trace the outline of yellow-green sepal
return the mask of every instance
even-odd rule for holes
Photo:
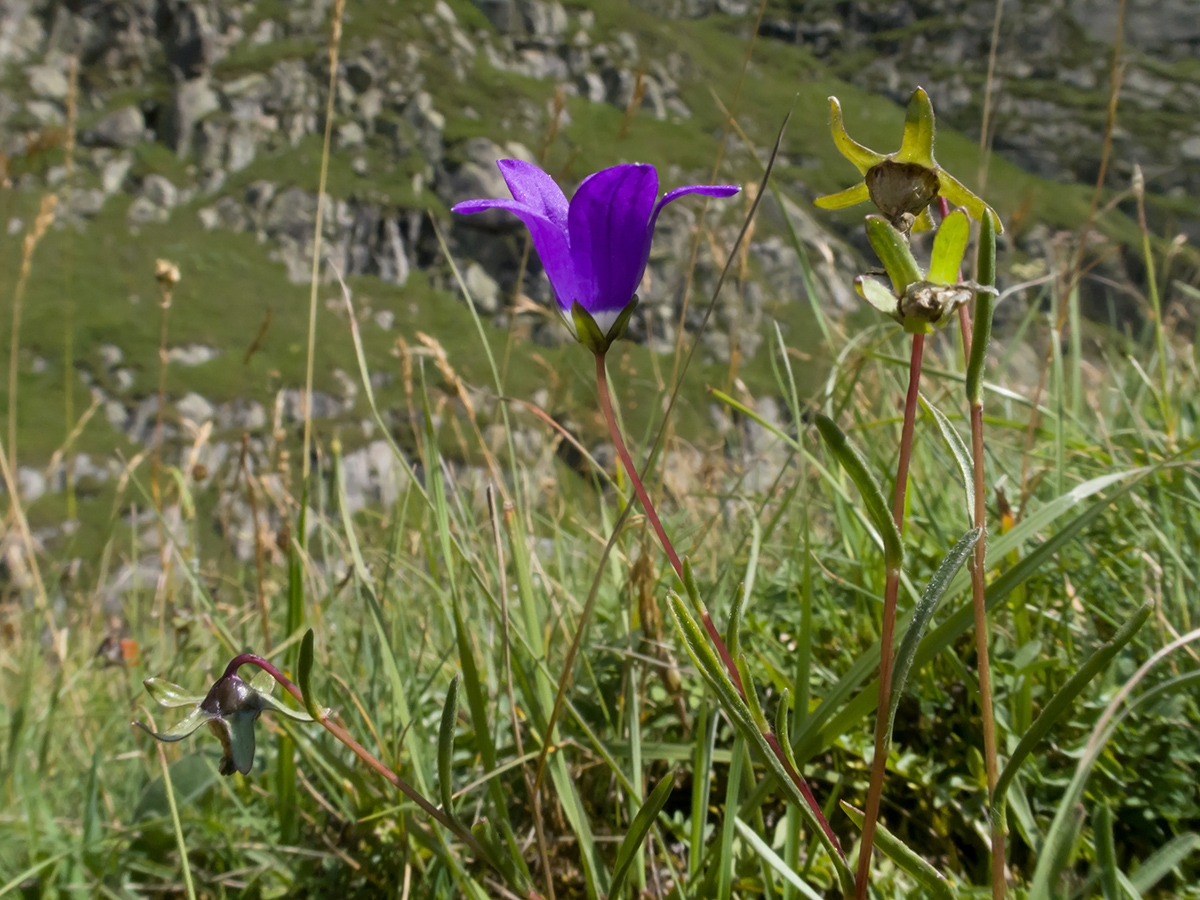
[[[852,187],[836,193],[815,198],[813,204],[821,209],[836,210],[847,208],[869,200],[870,198],[869,190],[865,182],[861,182]]]
[[[842,111],[838,99],[834,96],[829,97],[831,113],[831,132],[836,147],[841,154],[858,168],[860,174],[864,175],[873,166],[884,160],[885,156],[862,145],[852,139],[845,129]]]
[[[970,191],[956,179],[943,170],[938,169],[939,193],[949,202],[956,206],[966,210],[970,217],[982,222],[985,217],[990,217],[997,235],[1003,233],[1003,226],[996,212],[980,198]]]
[[[894,161],[904,163],[914,163],[929,169],[937,170],[938,166],[934,158],[935,126],[934,111],[929,97],[923,88],[918,87],[911,96],[907,107],[901,147],[893,157]]]
[[[948,285],[958,283],[963,260],[970,234],[970,221],[966,212],[962,210],[956,210],[945,217],[933,240],[930,266],[926,280],[936,284]]]
[[[879,281],[869,276],[858,276],[855,280],[855,288],[857,293],[875,308],[885,314],[893,317],[897,316],[899,305],[897,296]]]

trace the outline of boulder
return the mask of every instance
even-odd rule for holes
[[[95,146],[118,148],[129,148],[140,142],[145,134],[145,117],[138,107],[130,105],[111,112],[98,121],[93,127],[83,132],[81,136],[83,143]]]
[[[168,108],[161,136],[164,143],[181,156],[185,156],[191,147],[193,134],[197,126],[207,115],[221,108],[217,95],[206,78],[198,78],[184,82],[178,86]]]

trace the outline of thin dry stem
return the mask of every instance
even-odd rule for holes
[[[995,0],[995,9],[991,33],[980,134],[980,163],[978,177],[978,193],[982,196],[986,188],[990,163],[990,150],[993,136],[991,130],[991,115],[995,85],[995,75],[1004,0]]]
[[[259,612],[265,651],[270,654],[272,645],[270,627],[269,608],[264,586],[265,561],[264,554],[265,550],[254,480],[248,465],[249,444],[250,436],[249,432],[243,433],[239,467],[246,484],[247,496],[252,515],[255,550],[256,598]]]
[[[871,776],[864,818],[856,879],[856,900],[866,900],[871,858],[880,808],[888,751],[888,712],[890,705],[896,614],[900,573],[898,569],[889,569],[886,577],[881,643],[878,702]],[[906,397],[895,488],[893,498],[893,520],[903,535],[906,493],[914,430],[924,344],[924,334],[914,334],[912,338],[908,389]]]
[[[328,92],[314,227],[313,253],[310,280],[310,297],[304,403],[304,417],[302,463],[302,484],[307,483],[310,469],[310,451],[312,432],[311,400],[312,396],[316,333],[316,323],[325,192],[327,180],[337,85],[337,68],[345,0],[335,0],[332,14],[331,33],[328,51],[329,71]]]
[[[22,247],[22,258],[14,294],[10,341],[7,423],[8,437],[8,466],[14,474],[18,471],[17,457],[18,377],[21,321],[25,289],[32,269],[33,253],[53,220],[58,200],[56,194],[47,194],[42,198],[40,208],[32,230],[24,239]]]

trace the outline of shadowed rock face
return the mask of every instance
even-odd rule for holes
[[[991,111],[995,149],[1028,171],[1060,181],[1095,181],[1102,149],[1117,4],[1108,0],[1008,0],[1002,6]],[[803,46],[831,66],[840,77],[903,104],[913,84],[922,84],[931,96],[941,122],[970,134],[980,127],[996,3],[967,0],[843,0],[830,4],[772,3],[760,31],[765,36]],[[1185,66],[1200,53],[1200,5],[1190,0],[1131,0],[1127,6],[1124,37],[1126,72],[1121,98],[1122,127],[1116,134],[1113,157],[1114,175],[1128,179],[1134,161],[1144,168],[1150,190],[1196,194],[1200,189],[1200,87]]]

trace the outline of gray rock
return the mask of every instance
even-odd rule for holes
[[[146,176],[143,181],[140,195],[155,206],[164,210],[169,210],[176,206],[179,200],[179,192],[173,183],[164,176],[156,174]]]
[[[263,222],[264,229],[270,234],[284,233],[293,236],[303,236],[312,231],[316,209],[316,198],[300,188],[292,186],[273,199]]]
[[[354,121],[347,121],[336,126],[335,133],[335,145],[338,150],[357,149],[365,143],[365,133],[361,125]]]
[[[220,54],[221,47],[207,8],[204,4],[195,2],[165,4],[164,15],[166,28],[163,43],[169,65],[176,78],[181,80],[197,78],[205,74]]]
[[[1181,142],[1179,146],[1179,152],[1183,159],[1192,162],[1200,162],[1200,135],[1196,135],[1188,138]]]
[[[102,363],[106,369],[111,369],[119,365],[123,360],[123,352],[120,347],[110,344],[101,344],[97,351]]]
[[[130,105],[119,109],[106,115],[82,135],[83,142],[92,145],[119,148],[129,148],[140,142],[145,135],[145,117],[138,107]]]
[[[166,222],[170,216],[167,210],[157,205],[144,195],[134,198],[127,211],[127,219],[130,225],[135,226],[156,222]]]
[[[64,64],[46,64],[30,66],[25,69],[31,94],[38,98],[61,101],[66,98],[68,90],[68,83]]]
[[[125,182],[132,165],[132,159],[126,155],[122,155],[109,160],[104,164],[100,171],[100,181],[102,190],[107,194],[113,194],[120,190]]]
[[[198,78],[181,83],[177,88],[167,111],[162,137],[164,142],[179,155],[185,155],[191,146],[193,133],[197,125],[206,116],[220,108],[219,99],[206,78]]]
[[[41,471],[31,467],[21,466],[18,470],[17,477],[18,491],[22,500],[27,504],[34,502],[44,495],[47,490],[47,482]]]
[[[222,167],[229,135],[229,122],[222,117],[211,116],[197,125],[193,142],[195,163],[204,171],[212,171]]]
[[[70,213],[85,218],[91,218],[100,212],[106,199],[106,193],[98,188],[76,189],[69,195],[68,206]]]
[[[464,281],[471,296],[478,309],[490,316],[499,310],[500,285],[477,263],[470,263],[465,273]]]
[[[256,156],[257,144],[252,126],[240,124],[233,128],[229,135],[226,160],[225,164],[228,171],[234,173],[241,171],[250,165]]]
[[[186,396],[176,403],[176,408],[179,414],[197,424],[201,424],[213,418],[215,410],[212,404],[198,393],[190,392]]]
[[[60,106],[55,102],[43,100],[32,100],[25,104],[26,112],[42,126],[59,125],[65,121],[63,112]]]
[[[221,351],[215,348],[200,344],[189,344],[181,346],[170,348],[167,355],[168,363],[189,367],[197,366],[208,362],[219,356]]]

